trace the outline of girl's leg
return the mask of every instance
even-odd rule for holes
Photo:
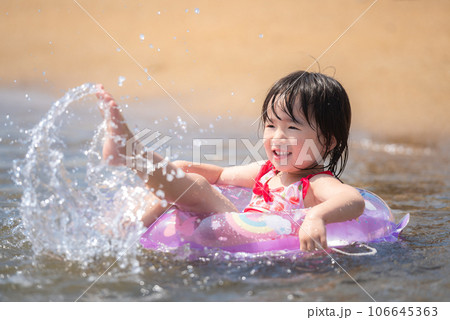
[[[170,181],[166,178],[166,172],[177,172],[177,168],[171,161],[160,168],[156,165],[165,161],[162,156],[154,152],[148,152],[141,155],[133,154],[132,156],[136,157],[141,156],[145,159],[151,159],[156,168],[151,175],[133,168],[137,173],[145,182],[147,186],[155,190],[161,190],[165,193],[165,198],[168,202],[176,204],[180,209],[201,214],[208,214],[212,212],[222,212],[237,211],[236,207],[229,200],[213,187],[209,183],[205,178],[197,174],[191,173],[187,173],[182,177],[174,179]],[[110,165],[122,165],[126,164],[126,150],[124,141],[134,137],[126,124],[121,111],[117,104],[109,93],[105,92],[102,86],[99,86],[98,98],[102,100],[105,110],[103,110],[104,117],[107,110],[108,111],[107,128],[108,136],[103,148],[103,157],[108,160]],[[144,150],[142,148],[133,148],[136,149]],[[156,211],[152,215],[157,214]]]
[[[101,100],[100,112],[105,119],[106,116],[107,126],[107,133],[105,142],[103,146],[103,159],[107,160],[109,165],[126,165],[126,152],[125,141],[133,137],[133,135],[126,124],[122,114],[122,111],[110,94],[105,91],[102,85],[98,84],[97,87],[99,91],[97,94],[97,98]]]
[[[156,219],[169,209],[170,209],[171,205],[169,204],[165,206],[162,205],[162,202],[160,198],[159,198],[154,194],[150,192],[146,198],[144,199],[145,203],[144,213],[143,214],[141,218],[141,220],[146,228],[147,227],[148,227],[156,221]]]

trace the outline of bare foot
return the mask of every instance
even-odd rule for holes
[[[100,101],[100,111],[106,120],[107,128],[107,132],[106,139],[103,146],[103,159],[107,161],[109,165],[126,165],[126,141],[133,136],[124,119],[121,109],[111,95],[105,91],[103,85],[97,83],[97,97]]]

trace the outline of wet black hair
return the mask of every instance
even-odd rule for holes
[[[323,158],[328,160],[324,169],[329,170],[337,177],[341,175],[346,165],[348,158],[348,142],[351,119],[351,109],[348,95],[340,83],[336,80],[323,74],[303,71],[297,71],[286,76],[275,83],[269,91],[265,99],[262,109],[261,121],[263,125],[270,121],[268,114],[269,108],[277,118],[279,118],[275,111],[277,104],[279,104],[284,112],[295,122],[299,123],[294,114],[294,110],[297,101],[307,122],[317,133],[318,138],[325,148]],[[310,169],[316,168],[319,164],[314,164]],[[335,139],[336,144],[333,148],[333,138]]]

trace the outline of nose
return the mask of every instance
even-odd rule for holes
[[[287,138],[286,134],[285,133],[281,128],[277,128],[274,133],[272,139],[283,140]]]
[[[270,141],[271,146],[281,147],[282,146],[286,145],[288,142],[288,138],[285,133],[282,129],[278,128],[278,129],[274,131]]]

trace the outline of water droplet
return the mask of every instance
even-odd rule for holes
[[[160,48],[158,48],[157,51],[160,52]]]
[[[44,77],[46,74],[46,72],[44,70],[42,74],[43,74]]]
[[[185,173],[182,169],[178,168],[177,167],[176,178],[183,178],[185,175]]]
[[[144,34],[140,34],[140,36],[139,37],[142,42],[145,38],[145,35]]]
[[[213,129],[215,127],[213,126],[215,125],[211,124],[210,123],[209,128]]]
[[[159,11],[156,13],[159,15],[162,13]]]
[[[193,11],[197,14],[201,13],[200,12],[200,9],[198,8],[197,8]]]
[[[149,290],[145,289],[146,288],[141,288],[140,291],[143,295],[145,295],[149,294]]]
[[[189,32],[188,33],[190,32],[189,29],[185,32]]]
[[[116,48],[116,51],[119,52],[122,50],[120,48]]]
[[[127,79],[123,76],[119,76],[118,80],[118,84],[120,87],[124,84],[122,83]]]
[[[165,194],[163,190],[157,190],[155,194],[156,194],[156,196],[160,198],[164,198],[165,196]]]
[[[216,118],[216,121],[220,121],[222,118],[220,115]]]
[[[259,34],[259,38],[263,38],[264,35],[263,34]]]
[[[159,292],[163,291],[163,288],[157,285],[156,285],[151,289],[155,292]]]
[[[231,92],[231,96],[234,96],[235,93],[233,92]]]
[[[49,44],[52,45],[52,41],[49,41]]]
[[[173,39],[176,40],[176,36],[174,36]]]
[[[256,100],[253,98],[252,98],[249,100],[253,103],[255,103]]]
[[[154,48],[153,44],[149,44],[149,46],[152,50]]]
[[[189,10],[190,9],[185,9],[186,14]]]

